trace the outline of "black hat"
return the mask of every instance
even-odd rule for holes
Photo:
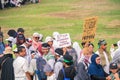
[[[63,50],[61,48],[57,48],[55,51],[55,54],[58,55],[63,55]]]
[[[24,40],[25,38],[26,37],[22,34],[18,34],[17,38],[19,39],[17,40]]]
[[[71,55],[67,54],[63,56],[64,62],[67,63],[72,63],[73,61],[73,57]]]
[[[47,43],[43,43],[42,46],[42,48],[50,48],[50,45]]]
[[[117,69],[118,68],[117,63],[110,63],[110,69]]]

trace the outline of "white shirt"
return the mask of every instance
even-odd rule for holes
[[[63,63],[59,61],[58,60],[55,64],[54,69],[54,71],[56,79],[57,79],[59,72],[63,67]]]
[[[50,75],[52,76],[47,76],[47,80],[58,80],[55,78],[55,74]]]
[[[37,70],[36,59],[32,59],[30,63],[29,72],[32,74],[34,74],[33,79],[34,80],[38,80],[37,74],[35,74],[35,70]]]
[[[18,56],[14,61],[13,64],[14,70],[15,80],[18,80],[19,77],[19,80],[23,80],[27,77],[26,76],[25,72],[29,71],[28,70],[28,65],[27,60],[22,57]],[[24,79],[20,79],[20,78],[24,78]]]

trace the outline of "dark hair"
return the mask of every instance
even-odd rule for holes
[[[7,33],[8,35],[14,37],[14,38],[17,37],[17,33],[14,29],[10,29]]]
[[[89,43],[88,47],[89,46],[92,45],[94,48],[94,44],[93,43]]]
[[[23,46],[19,46],[18,49],[18,53],[22,52],[23,51],[21,50],[26,48]]]
[[[48,43],[44,43],[43,42],[42,47],[46,48],[50,48],[50,45]]]
[[[17,32],[23,32],[24,34],[24,29],[23,28],[19,28],[18,27]]]
[[[87,42],[87,41],[83,42],[81,44],[84,49],[84,46]],[[91,42],[89,41],[88,41],[89,44]]]

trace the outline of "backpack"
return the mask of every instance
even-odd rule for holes
[[[65,72],[63,68],[62,67],[63,76],[64,74],[64,79],[62,80],[72,80],[70,78],[66,78]]]
[[[40,57],[36,59],[37,70],[35,72],[37,75],[39,80],[46,80],[47,79],[47,75],[46,77],[44,70],[43,72],[44,66],[46,63],[46,61],[41,57]]]

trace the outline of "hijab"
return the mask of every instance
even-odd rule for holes
[[[93,54],[91,58],[91,63],[88,69],[88,73],[91,75],[99,76],[100,77],[104,77],[105,75],[104,71],[101,65],[96,63],[96,58],[100,56],[96,54]]]

